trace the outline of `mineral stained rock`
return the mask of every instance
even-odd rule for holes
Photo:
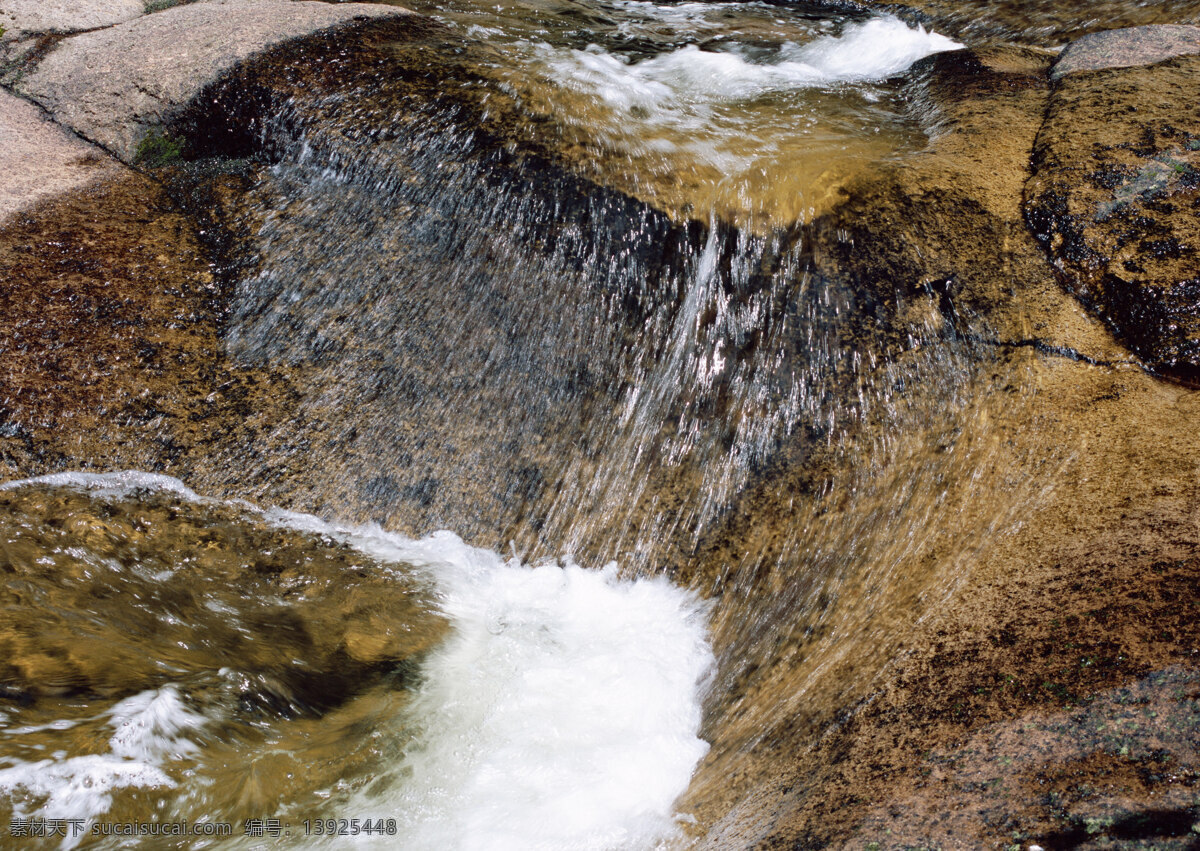
[[[1043,244],[1064,285],[1109,324],[1121,340],[1153,370],[1192,381],[1200,375],[1200,275],[1197,268],[1196,246],[1200,217],[1200,56],[1186,54],[1152,66],[1112,68],[1061,74],[1051,96],[1046,118],[1033,152],[1034,175],[1026,187],[1026,218],[1037,239]],[[1113,34],[1105,61],[1113,65],[1127,64],[1146,54],[1144,30],[1131,33],[1126,54],[1116,50],[1120,34]],[[1174,38],[1177,28],[1162,28],[1166,39]],[[1060,62],[1076,62],[1069,52]]]

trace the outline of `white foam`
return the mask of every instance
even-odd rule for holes
[[[561,86],[593,93],[611,106],[619,108],[669,109],[687,104],[750,99],[770,92],[849,82],[881,80],[898,73],[925,56],[962,46],[946,37],[919,27],[911,28],[895,17],[883,16],[846,27],[841,36],[825,36],[803,45],[785,43],[768,62],[752,61],[746,52],[735,47],[725,51],[704,50],[694,45],[632,64],[593,45],[585,50],[542,50],[543,60]]]
[[[130,787],[153,788],[174,788],[176,782],[162,769],[166,762],[195,753],[198,747],[187,735],[205,725],[206,719],[186,705],[176,688],[169,687],[140,693],[119,702],[108,713],[108,723],[116,729],[109,741],[110,752],[27,762],[16,761],[0,770],[0,791],[13,797],[14,816],[92,820],[109,810],[114,792]]]
[[[707,642],[705,608],[694,596],[661,578],[621,581],[614,566],[591,572],[573,564],[528,566],[467,545],[449,531],[414,541],[371,527],[338,530],[308,516],[275,512],[268,515],[287,525],[337,537],[380,558],[419,567],[435,581],[440,605],[453,625],[453,636],[430,656],[423,668],[423,682],[406,722],[422,732],[394,776],[405,776],[380,798],[361,795],[348,808],[399,820],[399,836],[382,843],[389,847],[502,851],[521,849],[601,849],[650,847],[677,831],[673,806],[709,746],[699,737],[701,684],[715,663]]]
[[[116,730],[109,742],[113,754],[126,759],[157,764],[195,754],[199,748],[188,735],[197,731],[207,723],[207,718],[186,705],[175,686],[167,686],[161,689],[142,692],[120,701],[110,710],[111,722]]]
[[[0,485],[0,491],[40,485],[44,486],[67,487],[88,491],[99,497],[121,497],[138,490],[164,491],[176,494],[187,500],[199,502],[202,498],[176,478],[159,474],[131,470],[107,473],[64,472],[25,479],[10,481]]]
[[[930,55],[959,48],[963,45],[935,32],[927,31],[921,26],[911,28],[895,17],[882,16],[846,28],[842,35],[822,37],[802,46],[787,45],[781,52],[785,66],[793,64],[815,68],[824,82],[847,82],[884,79],[904,71],[918,60]]]
[[[452,636],[426,659],[419,691],[396,736],[402,742],[415,728],[419,742],[399,764],[377,766],[377,772],[395,781],[381,797],[362,794],[347,806],[358,813],[399,820],[400,836],[378,839],[387,848],[479,850],[648,848],[677,831],[673,806],[709,746],[700,738],[702,682],[715,664],[707,642],[706,607],[693,595],[662,578],[621,581],[614,565],[592,572],[571,563],[530,566],[466,544],[449,531],[414,540],[371,527],[337,527],[312,516],[277,510],[261,511],[239,502],[249,516],[348,543],[409,577],[415,568],[433,587],[437,602],[452,624]],[[164,770],[170,761],[197,753],[192,734],[206,723],[171,686],[123,700],[110,711],[110,753],[13,764],[0,770],[0,791],[23,794],[13,812],[51,817],[93,819],[109,809],[113,792],[126,787],[173,787],[176,783]],[[150,487],[201,500],[177,480],[143,473],[85,474],[74,473],[9,483],[82,487],[109,497]]]

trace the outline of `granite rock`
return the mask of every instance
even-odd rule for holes
[[[111,176],[120,170],[120,166],[101,149],[74,136],[50,120],[33,104],[0,90],[0,224],[19,211],[30,208],[42,200],[87,185],[98,179]]]
[[[1066,47],[1050,72],[1052,79],[1057,80],[1069,74],[1100,69],[1150,65],[1178,56],[1200,53],[1200,27],[1180,25],[1153,25],[1112,30],[1085,35]]]
[[[145,14],[144,0],[4,0],[0,13],[0,27],[4,29],[3,37],[7,39],[17,39],[30,34],[47,32],[68,33],[102,28],[132,20]]]
[[[179,6],[102,30],[84,33],[65,39],[18,83],[18,91],[44,106],[56,120],[104,147],[128,163],[136,159],[139,146],[147,134],[191,101],[204,87],[247,58],[282,42],[358,20],[410,14],[404,9],[359,3],[335,4],[286,0],[210,0]]]

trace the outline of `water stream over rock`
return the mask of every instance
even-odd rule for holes
[[[27,475],[86,466],[119,471],[29,477],[0,486],[0,568],[8,577],[0,620],[0,820],[68,820],[65,847],[126,847],[104,825],[188,823],[188,835],[155,838],[156,847],[208,848],[221,822],[235,825],[226,846],[337,845],[345,818],[361,819],[354,842],[415,849],[742,847],[770,836],[776,803],[804,779],[780,773],[779,752],[804,753],[868,695],[905,638],[968,581],[973,564],[1045,502],[1078,449],[1050,444],[1037,430],[1047,369],[1014,349],[1100,363],[1052,336],[1062,329],[1087,343],[1106,337],[1035,281],[996,281],[1040,254],[1021,219],[1020,197],[966,202],[988,244],[946,247],[939,220],[896,223],[906,205],[955,196],[956,131],[1007,115],[1042,116],[1051,53],[1011,46],[970,54],[915,12],[826,3],[445,2],[417,3],[421,18],[384,20],[276,48],[225,74],[175,117],[162,138],[179,151],[151,171],[197,226],[187,246],[213,263],[154,302],[167,332],[135,349],[150,378],[139,396],[96,380],[87,435],[33,439],[38,425],[68,418],[29,381],[4,400],[6,458]],[[845,218],[868,186],[900,188],[856,219],[897,237],[877,253]],[[963,107],[962,69],[997,82],[996,108]],[[1027,162],[1037,124],[1030,118],[994,156]],[[1019,37],[1051,48],[1065,30],[1039,16]],[[990,258],[959,274],[938,264],[954,252]],[[1024,285],[1035,296],[1013,309],[1003,295]],[[44,368],[13,346],[24,375]],[[955,38],[984,40],[974,25],[950,29]]]

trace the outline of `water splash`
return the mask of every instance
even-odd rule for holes
[[[714,662],[707,640],[707,609],[696,597],[661,578],[621,581],[614,566],[588,571],[572,563],[528,565],[467,544],[447,531],[417,541],[373,527],[339,527],[307,515],[202,498],[173,478],[130,471],[113,474],[65,474],[7,484],[12,503],[4,518],[41,545],[12,547],[12,555],[44,563],[26,582],[39,585],[41,606],[61,606],[62,588],[85,582],[89,564],[104,563],[109,571],[154,574],[156,585],[174,581],[156,562],[172,559],[176,536],[190,550],[196,529],[215,547],[214,511],[232,523],[235,554],[261,573],[269,552],[248,547],[272,527],[308,542],[301,575],[280,578],[275,595],[300,582],[312,597],[320,553],[353,550],[361,559],[336,580],[343,585],[359,584],[367,562],[405,586],[417,576],[431,587],[430,603],[450,624],[450,636],[408,676],[379,676],[378,664],[360,671],[340,700],[318,712],[295,711],[280,702],[247,700],[259,678],[250,658],[231,669],[215,642],[190,641],[191,672],[183,671],[169,633],[140,635],[139,651],[162,664],[163,685],[118,699],[97,717],[68,699],[8,710],[0,746],[0,800],[8,799],[13,816],[79,820],[84,829],[136,807],[137,795],[157,802],[156,817],[196,824],[207,818],[281,817],[294,825],[354,813],[391,822],[395,829],[376,837],[384,848],[645,848],[677,833],[673,806],[708,747],[699,736],[701,690]],[[409,614],[383,606],[341,622],[343,651],[357,657],[366,645],[387,646],[389,631],[413,629]],[[240,612],[215,592],[197,608],[236,627],[256,643],[274,640],[246,611],[253,603],[234,592]],[[118,626],[122,604],[97,594],[70,607]],[[313,668],[319,657],[311,650],[291,662]],[[138,533],[152,517],[157,527],[154,537]],[[336,654],[322,664],[345,667],[349,660]],[[78,677],[89,676],[86,657],[76,661]],[[100,730],[107,731],[106,750],[95,752]],[[272,595],[260,593],[258,605],[269,611]],[[57,749],[49,758],[29,759],[49,746]],[[107,690],[119,696],[123,687],[110,678]],[[11,635],[10,624],[0,622],[0,639]]]

